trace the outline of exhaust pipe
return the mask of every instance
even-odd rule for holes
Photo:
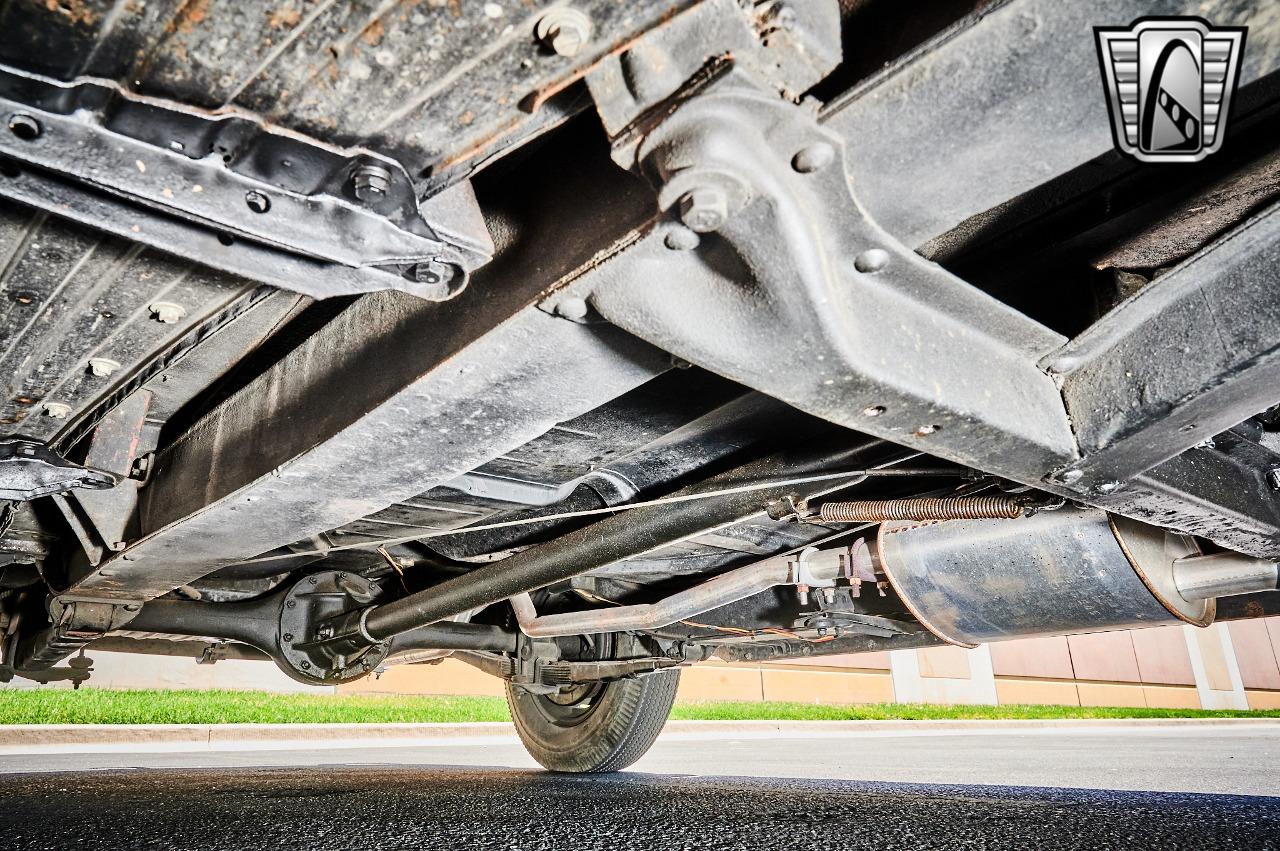
[[[653,603],[539,616],[528,593],[517,595],[510,599],[520,627],[525,634],[535,638],[606,633],[633,630],[655,630],[752,596],[779,585],[832,587],[840,577],[848,579],[870,576],[871,557],[866,541],[860,538],[854,546],[846,549],[821,551],[811,547],[789,557],[777,557],[733,570],[686,590]]]
[[[1064,509],[1015,520],[962,520],[933,523],[907,521],[882,524],[874,548],[877,564],[909,610],[925,627],[946,642],[964,647],[1011,638],[1102,631],[1183,622],[1203,627],[1214,621],[1217,597],[1276,588],[1277,564],[1233,553],[1201,554],[1192,538],[1101,511]]]
[[[1192,538],[1096,510],[1061,509],[1018,519],[979,519],[936,521],[895,521],[883,523],[872,547],[865,538],[844,549],[821,551],[809,548],[793,556],[768,559],[721,575],[692,588],[653,603],[539,616],[528,593],[510,598],[522,632],[536,638],[659,629],[782,585],[829,587],[841,580],[887,579],[904,606],[923,627],[943,642],[964,647],[1011,638],[1112,630],[1184,622],[1206,627],[1214,620],[1217,597],[1277,588],[1278,564],[1229,552],[1201,554]]]

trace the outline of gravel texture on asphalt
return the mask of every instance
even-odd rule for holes
[[[1280,798],[1220,795],[724,777],[693,777],[631,773],[590,776],[565,776],[511,769],[347,765],[299,768],[159,769],[0,775],[0,840],[6,849],[293,849],[499,848],[504,849],[693,849],[711,851],[722,849],[895,849],[1280,849]]]

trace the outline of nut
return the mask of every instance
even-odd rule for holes
[[[680,219],[689,229],[697,233],[707,233],[716,231],[724,225],[728,217],[728,202],[724,192],[717,187],[708,186],[694,189],[686,193],[680,200]]]
[[[535,26],[535,37],[559,56],[573,57],[589,42],[592,28],[590,18],[582,11],[572,8],[557,8],[549,11],[539,19]]]
[[[360,164],[353,170],[351,183],[353,195],[361,202],[365,204],[375,204],[381,201],[386,197],[391,181],[391,174],[388,168],[375,162],[368,161]]]

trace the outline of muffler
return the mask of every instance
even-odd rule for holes
[[[1215,597],[1276,588],[1277,564],[1233,553],[1201,554],[1193,538],[1099,511],[1066,508],[1017,519],[884,522],[880,527],[874,549],[877,564],[910,612],[930,631],[948,643],[965,647],[1012,638],[1133,628],[1183,622],[1205,627],[1215,619]]]

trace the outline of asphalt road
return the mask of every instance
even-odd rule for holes
[[[7,849],[120,848],[203,849],[340,848],[700,849],[896,849],[1007,848],[1066,849],[1207,848],[1280,849],[1280,727],[1239,731],[1214,729],[892,734],[810,738],[667,737],[630,773],[589,777],[556,776],[536,771],[512,743],[500,739],[405,749],[119,754],[52,754],[0,756],[0,846]]]

